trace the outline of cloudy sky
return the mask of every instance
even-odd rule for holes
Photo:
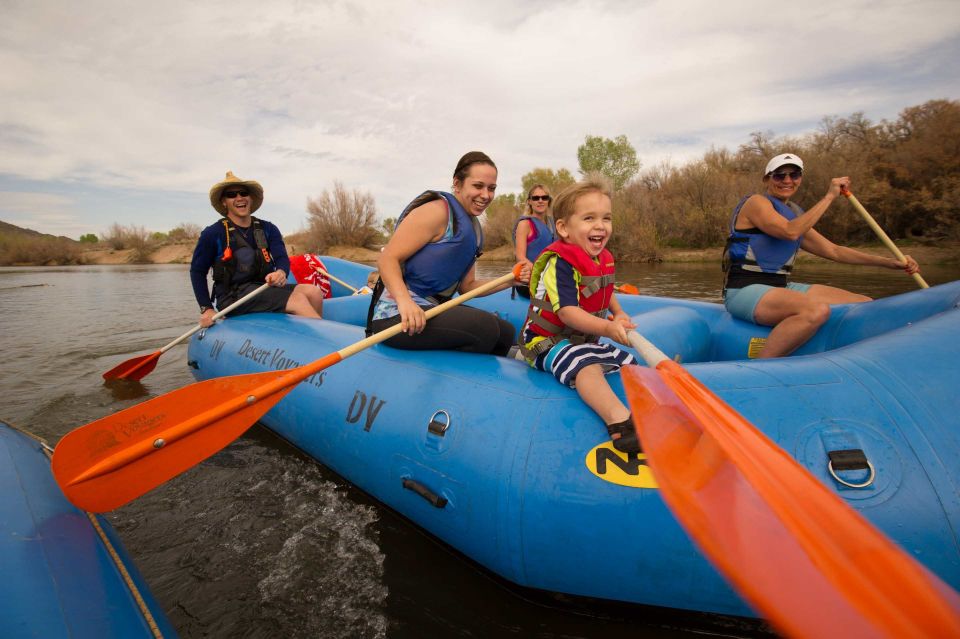
[[[955,0],[813,0],[786,2],[731,0],[549,0],[462,2],[264,0],[131,2],[48,0],[0,0],[0,220],[48,233],[73,237],[105,231],[113,222],[165,232],[182,223],[208,224],[218,217],[207,201],[207,190],[229,170],[265,185],[266,201],[259,214],[290,234],[306,226],[305,203],[338,181],[373,194],[381,217],[394,216],[422,189],[448,187],[455,161],[467,150],[483,149],[498,163],[500,192],[519,192],[521,175],[536,167],[577,169],[576,150],[586,135],[628,136],[646,168],[667,160],[680,165],[714,146],[734,149],[757,129],[787,135],[814,130],[822,117],[863,111],[870,120],[894,119],[903,108],[937,98],[960,99],[960,3]]]

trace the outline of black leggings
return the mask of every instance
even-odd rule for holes
[[[502,356],[506,355],[514,342],[515,332],[513,325],[491,313],[466,306],[457,306],[429,319],[423,332],[411,336],[404,332],[386,340],[385,344],[395,348],[407,350],[456,350],[475,353],[487,353]],[[375,333],[400,323],[400,315],[373,321],[371,327]],[[425,311],[431,306],[422,306]]]

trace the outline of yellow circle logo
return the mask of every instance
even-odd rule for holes
[[[590,450],[586,456],[585,463],[590,472],[604,481],[628,487],[656,489],[658,486],[646,461],[646,455],[642,453],[628,454],[616,450],[610,441],[606,441]]]

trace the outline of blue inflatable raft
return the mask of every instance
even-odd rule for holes
[[[105,519],[79,510],[66,500],[53,478],[43,443],[0,421],[0,572],[4,577],[0,586],[0,636],[11,639],[18,637],[69,638],[74,639],[116,637],[176,637],[175,632],[122,547],[116,533]]]
[[[376,345],[304,381],[262,419],[267,426],[369,494],[493,572],[521,586],[567,594],[714,613],[754,616],[689,540],[662,501],[643,455],[625,456],[612,448],[602,424],[573,391],[517,360],[456,352],[409,352]],[[954,588],[960,588],[960,466],[956,461],[960,453],[960,281],[860,305],[834,306],[830,321],[794,357],[771,360],[750,360],[769,330],[730,318],[721,305],[665,298],[619,296],[639,331],[734,407],[850,504]],[[228,320],[193,338],[188,357],[197,379],[288,368],[307,363],[362,339],[369,296],[327,299],[322,322],[281,315],[249,315]],[[519,327],[526,313],[526,302],[504,292],[469,303],[496,312]],[[346,281],[364,282],[369,267],[324,257],[329,272]],[[624,395],[619,376],[608,377],[617,394]]]

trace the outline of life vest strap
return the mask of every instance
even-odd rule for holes
[[[610,273],[600,276],[584,276],[580,279],[583,286],[581,292],[584,297],[590,297],[603,288],[607,286],[615,284],[615,275]]]

